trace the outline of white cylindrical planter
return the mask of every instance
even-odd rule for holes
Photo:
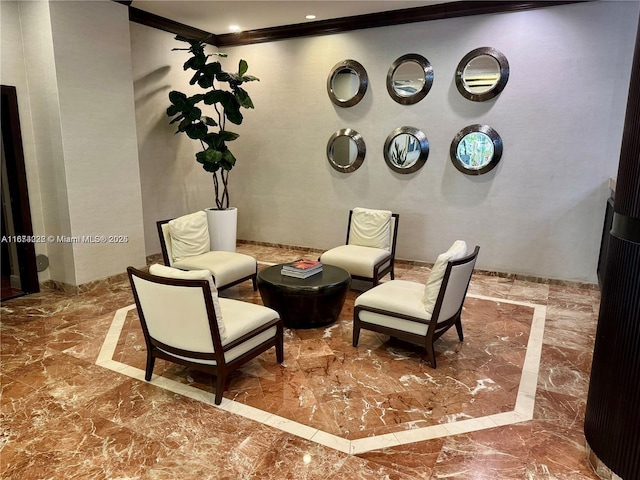
[[[205,210],[207,215],[208,225],[210,240],[210,250],[227,251],[236,252],[237,220],[237,208],[231,207],[227,209],[221,210],[210,208]]]

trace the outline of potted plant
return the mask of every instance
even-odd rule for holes
[[[237,73],[225,72],[219,60],[210,61],[210,57],[227,57],[224,53],[205,54],[205,40],[192,39],[177,35],[176,40],[188,43],[188,47],[171,49],[190,52],[191,56],[183,65],[184,71],[193,69],[194,73],[189,83],[201,87],[205,92],[189,96],[179,91],[171,91],[168,96],[171,103],[166,112],[171,119],[171,124],[177,123],[177,133],[183,132],[190,138],[200,142],[202,150],[196,153],[196,161],[201,164],[204,170],[212,174],[215,192],[216,211],[225,212],[226,217],[233,216],[233,227],[210,228],[212,249],[231,249],[228,240],[222,248],[213,244],[222,231],[233,229],[233,250],[235,250],[235,226],[237,210],[229,207],[228,176],[237,161],[226,143],[239,138],[238,134],[226,129],[227,121],[238,126],[243,122],[242,108],[255,108],[247,91],[242,88],[243,83],[260,80],[255,77],[247,74],[248,65],[245,60],[240,59]],[[202,113],[207,107],[212,116]]]

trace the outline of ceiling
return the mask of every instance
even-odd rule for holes
[[[241,31],[246,31],[288,25],[307,23],[359,15],[448,3],[448,0],[390,0],[386,1],[354,0],[349,1],[333,0],[324,1],[304,0],[275,1],[269,0],[237,0],[233,1],[207,0],[194,1],[190,0],[170,0],[166,1],[150,0],[132,0],[131,7],[218,35],[231,33],[230,25],[237,25]],[[304,18],[309,14],[314,14],[317,18],[310,20]]]

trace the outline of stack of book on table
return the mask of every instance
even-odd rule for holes
[[[300,259],[283,265],[281,270],[281,274],[287,276],[304,279],[321,272],[322,270],[322,264],[320,261]]]

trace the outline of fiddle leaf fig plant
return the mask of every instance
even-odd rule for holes
[[[188,47],[171,49],[190,52],[191,56],[183,65],[184,71],[193,69],[194,73],[189,83],[201,87],[205,92],[189,96],[179,91],[171,91],[168,96],[171,103],[166,112],[172,119],[170,124],[177,124],[177,133],[185,133],[189,138],[199,141],[202,148],[196,155],[196,161],[201,164],[204,170],[212,174],[215,191],[216,208],[225,209],[229,207],[228,176],[237,161],[226,143],[237,139],[240,135],[226,129],[226,121],[239,126],[243,120],[241,109],[255,108],[247,91],[241,87],[245,83],[260,80],[255,77],[247,74],[249,64],[244,60],[240,60],[237,73],[225,72],[219,60],[210,61],[210,57],[225,58],[225,53],[205,54],[205,40],[192,39],[177,35],[176,40],[188,43]]]

